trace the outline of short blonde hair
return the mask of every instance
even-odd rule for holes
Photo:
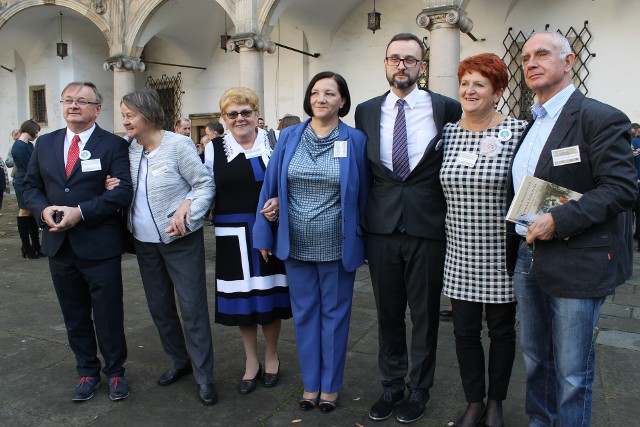
[[[221,98],[219,104],[221,113],[225,114],[229,105],[232,104],[236,104],[240,105],[245,104],[249,105],[255,112],[259,112],[259,100],[257,94],[253,91],[245,87],[232,87],[226,91]]]

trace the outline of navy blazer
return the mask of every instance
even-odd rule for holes
[[[446,123],[458,121],[463,113],[459,102],[447,97],[430,91],[434,121],[438,134],[428,143],[421,160],[404,181],[380,162],[380,131],[381,107],[389,92],[358,105],[355,114],[355,125],[368,136],[367,150],[373,181],[363,222],[366,231],[378,234],[389,234],[394,232],[402,215],[407,234],[414,236],[436,240],[445,240],[445,227],[446,203],[440,181],[439,174],[443,156],[440,140],[443,127]]]
[[[89,172],[82,172],[80,158],[76,163],[68,180],[65,173],[64,150],[65,128],[40,136],[30,160],[23,188],[23,194],[27,207],[40,223],[42,211],[52,205],[80,207],[83,218],[75,227],[63,232],[50,233],[45,225],[41,251],[48,256],[55,256],[67,236],[74,252],[81,258],[97,260],[109,258],[123,254],[123,239],[120,215],[118,211],[129,206],[133,196],[128,156],[128,145],[125,140],[96,126],[84,148],[91,153],[90,159],[100,159],[101,170]],[[120,184],[109,192],[105,188],[105,180],[107,175],[120,178]]]
[[[283,129],[280,134],[277,144],[268,164],[259,200],[253,232],[253,248],[271,250],[278,259],[285,260],[289,257],[290,246],[288,220],[288,200],[287,171],[292,158],[301,139],[303,131],[310,121],[310,119],[300,124]],[[360,226],[361,215],[364,211],[370,180],[366,154],[366,135],[340,121],[338,140],[347,140],[347,156],[340,159],[340,197],[342,217],[343,251],[342,262],[346,271],[353,271],[364,263],[365,255],[363,231]],[[277,226],[268,221],[260,212],[266,201],[273,197],[279,197],[280,214]]]
[[[622,112],[610,106],[586,97],[577,89],[566,102],[543,149],[534,176],[584,194],[580,199],[554,208],[550,211],[555,223],[557,237],[549,241],[536,240],[532,269],[541,288],[551,296],[569,298],[593,298],[612,294],[616,286],[624,282],[631,274],[632,253],[630,249],[632,244],[628,212],[634,204],[637,193],[636,175],[630,145],[630,121]],[[520,238],[515,233],[515,224],[507,222],[507,271],[514,272]],[[581,162],[554,167],[551,150],[579,146]],[[516,146],[509,173],[512,177],[513,160],[533,122],[525,130]],[[514,197],[513,181],[510,177],[507,192],[507,207]]]

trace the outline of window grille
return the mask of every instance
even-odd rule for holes
[[[32,120],[43,126],[47,126],[46,98],[45,93],[45,85],[40,85],[36,86],[29,86],[30,98],[30,108],[31,116]]]
[[[505,52],[503,59],[507,65],[509,76],[508,85],[502,97],[501,111],[505,114],[521,119],[532,120],[530,108],[535,101],[533,92],[526,86],[521,61],[521,54],[522,48],[528,37],[521,31],[514,33],[511,26],[503,41]],[[573,84],[586,95],[588,93],[587,80],[590,74],[587,65],[589,59],[597,55],[590,51],[588,46],[591,40],[592,35],[587,26],[589,21],[585,21],[583,28],[578,31],[574,27],[570,27],[564,34],[569,41],[576,58],[573,67]],[[545,25],[545,30],[548,30],[549,25]],[[557,30],[560,34],[562,31]]]
[[[174,124],[177,119],[181,117],[182,97],[182,78],[180,72],[176,76],[170,77],[164,74],[158,79],[149,76],[146,81],[146,87],[154,89],[158,92],[164,113],[164,123],[163,128],[170,131],[174,131]]]

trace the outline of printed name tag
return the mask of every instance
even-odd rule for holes
[[[82,160],[81,163],[81,168],[82,172],[86,172],[97,171],[101,170],[101,164],[100,159],[94,159],[90,160]]]
[[[155,177],[160,175],[166,172],[168,169],[166,162],[162,162],[162,163],[151,165],[150,167],[151,175]]]
[[[262,147],[257,147],[259,148],[254,148],[247,150],[244,151],[245,157],[248,159],[261,156],[263,153]]]
[[[347,157],[347,141],[335,141],[334,146],[334,158],[342,158]]]
[[[561,149],[552,150],[551,152],[554,166],[559,166],[569,164],[577,163],[581,162],[579,146],[574,146]]]
[[[464,166],[470,167],[474,166],[478,158],[478,154],[474,153],[464,152],[458,155],[457,160],[457,164]]]

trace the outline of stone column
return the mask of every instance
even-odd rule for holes
[[[146,68],[145,64],[138,58],[122,56],[118,56],[107,59],[103,65],[104,71],[113,70],[114,74],[113,92],[114,114],[114,121],[113,125],[114,133],[123,136],[125,132],[119,112],[120,110],[120,101],[124,95],[135,90],[135,80],[134,71],[143,72]]]
[[[464,10],[459,7],[461,1],[438,1],[430,0],[430,6],[422,11],[416,18],[417,25],[430,31],[431,35],[430,42],[429,71],[429,89],[455,99],[458,99],[458,88],[457,71],[460,59],[460,32],[467,33],[471,31],[473,23]]]
[[[227,43],[227,51],[234,51],[239,52],[239,84],[256,92],[260,102],[261,114],[264,115],[264,77],[263,52],[274,53],[276,49],[275,44],[266,37],[255,34],[244,34],[235,36]]]

